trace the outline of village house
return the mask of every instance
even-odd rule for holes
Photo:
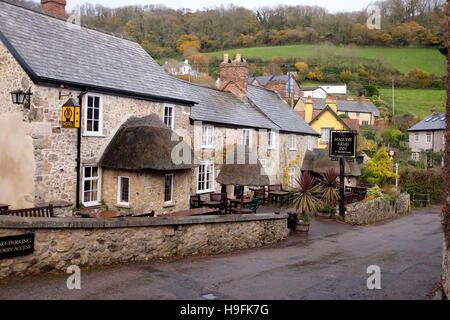
[[[300,88],[292,73],[289,73],[285,75],[270,75],[264,76],[252,77],[248,79],[248,84],[262,87],[266,89],[278,92],[280,96],[284,99],[292,99],[296,102],[300,97]]]
[[[323,149],[328,147],[330,136],[330,132],[333,130],[352,130],[358,132],[359,130],[359,123],[357,119],[342,119],[337,112],[337,101],[331,96],[325,101],[326,105],[322,110],[313,110],[313,99],[309,98],[305,100],[304,110],[298,110],[300,108],[297,103],[297,113],[317,132],[321,134],[321,137],[318,142],[317,148]]]
[[[171,75],[177,76],[182,75],[188,75],[193,78],[199,78],[201,74],[197,71],[192,69],[192,67],[187,59],[183,61],[177,61],[172,59],[165,62],[162,67],[165,72]]]
[[[374,104],[370,101],[363,95],[362,95],[358,101],[337,99],[336,100],[337,111],[335,112],[339,115],[346,114],[351,119],[357,119],[360,126],[373,125],[379,116],[379,111]],[[312,98],[313,108],[313,112],[319,112],[324,109],[327,105],[327,98]],[[299,98],[294,110],[303,112],[305,111],[306,103],[307,98]]]
[[[432,114],[416,124],[408,130],[409,136],[409,147],[411,150],[411,160],[418,161],[420,157],[420,152],[432,151],[443,155],[445,147],[446,135],[446,123],[445,114],[438,114],[435,110],[432,110]]]
[[[0,143],[2,151],[0,155],[0,187],[3,191],[0,202],[10,204],[12,208],[26,208],[53,202],[61,215],[71,215],[78,198],[83,206],[94,211],[100,207],[140,214],[154,211],[156,215],[189,209],[189,195],[220,191],[222,187],[215,180],[228,149],[237,144],[252,146],[267,169],[272,183],[282,183],[286,187],[293,186],[295,174],[299,173],[306,149],[317,144],[318,133],[305,123],[276,92],[248,84],[248,64],[238,55],[233,62],[227,57],[221,65],[219,89],[208,88],[170,77],[134,40],[88,27],[70,24],[64,20],[65,1],[52,1],[52,7],[43,6],[44,13],[28,9],[0,0]],[[77,128],[62,128],[62,106],[68,102],[81,105],[81,133],[79,141]],[[182,159],[189,155],[187,162],[175,162],[173,151],[181,149]],[[78,140],[81,166],[79,181],[77,177]],[[19,92],[26,97],[25,101],[18,101],[11,98]],[[226,190],[232,193],[234,186]]]

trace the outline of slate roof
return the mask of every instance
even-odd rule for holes
[[[441,130],[445,130],[446,128],[446,119],[445,114],[432,114],[428,116],[428,117],[421,121],[416,124],[407,131],[426,131]]]
[[[278,93],[257,86],[249,85],[247,95],[250,100],[270,119],[278,126],[280,131],[284,131],[309,134],[314,135],[318,135],[316,131],[309,126],[285,101],[281,99]]]
[[[88,87],[93,90],[110,91],[167,101],[177,101],[187,104],[196,103],[190,93],[163,71],[160,67],[137,42],[115,35],[84,26],[78,27],[58,18],[0,0],[0,38],[35,82],[47,82],[71,85],[78,88]]]
[[[289,79],[288,75],[267,75],[269,76],[264,76],[252,77],[248,79],[248,84],[252,84],[255,79],[257,80],[260,85],[265,86],[266,86],[269,81],[286,81],[286,83]]]
[[[184,81],[186,87],[195,94],[195,99],[200,102],[191,109],[191,120],[200,121],[247,127],[269,129],[276,130],[280,128],[260,111],[260,110],[250,103],[244,103],[240,100],[232,93],[218,90]]]
[[[337,107],[337,111],[344,112],[351,112],[372,113],[374,116],[379,117],[379,111],[373,103],[369,101],[363,102],[359,101],[341,100],[336,100]],[[320,98],[312,98],[313,104],[313,109],[318,110],[322,110],[326,105],[326,99]],[[306,102],[306,98],[301,98],[303,102]]]
[[[195,121],[201,121],[221,124],[281,131],[305,134],[318,135],[285,101],[281,99],[277,93],[257,86],[249,85],[247,95],[249,102],[243,102],[230,92],[226,92],[183,81],[190,91],[195,92],[195,98],[200,102],[191,108],[191,119]]]

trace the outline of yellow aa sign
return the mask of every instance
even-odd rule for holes
[[[63,106],[62,109],[62,127],[65,128],[79,128],[80,126],[80,108],[75,106]]]

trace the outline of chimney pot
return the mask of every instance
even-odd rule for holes
[[[360,98],[361,103],[362,102],[366,102],[366,98],[364,93],[363,93]]]
[[[240,53],[237,53],[236,56],[236,61],[238,62],[242,62],[242,57]]]
[[[64,0],[41,0],[42,11],[45,13],[61,17],[61,18],[65,18],[66,14],[65,8],[66,6],[66,1]]]
[[[223,61],[224,63],[228,63],[229,61],[229,56],[226,52],[224,55],[224,60]]]
[[[437,114],[436,108],[433,104],[433,106],[431,110],[432,115],[433,114]]]

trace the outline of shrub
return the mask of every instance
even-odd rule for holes
[[[368,190],[367,189],[366,200],[380,199],[384,199],[384,197],[385,197],[380,188],[377,184],[376,186]]]
[[[402,190],[408,193],[412,196],[414,193],[419,194],[430,194],[430,199],[432,203],[437,204],[442,202],[442,195],[444,190],[443,183],[443,173],[442,168],[423,169],[419,168],[415,168],[410,166],[411,167],[400,168],[399,173],[400,177],[399,181],[399,185]]]

